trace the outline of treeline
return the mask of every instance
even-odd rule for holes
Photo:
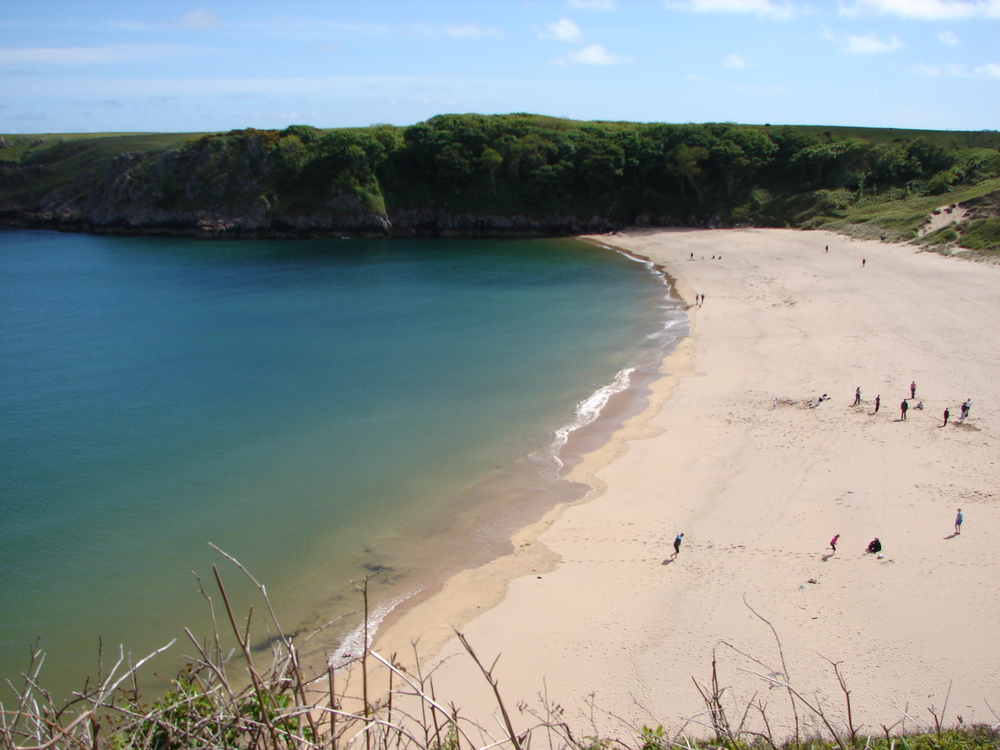
[[[529,115],[443,115],[404,129],[383,126],[326,133],[302,125],[271,134],[275,148],[287,148],[285,191],[303,201],[320,193],[329,181],[379,198],[388,209],[432,208],[468,212],[524,213],[532,216],[594,213],[629,224],[643,215],[698,222],[715,216],[727,223],[785,224],[793,220],[788,201],[818,191],[845,190],[857,196],[903,191],[909,194],[943,194],[954,186],[1000,175],[1000,137],[983,134],[981,140],[993,147],[954,148],[924,137],[881,143],[864,137],[810,132],[798,128],[721,124],[687,125],[622,123],[583,123]]]
[[[545,217],[594,217],[613,225],[648,224],[802,226],[870,196],[890,198],[944,194],[957,187],[1000,175],[1000,135],[994,131],[967,133],[723,124],[678,124],[574,121],[528,114],[489,115],[442,115],[406,128],[387,125],[329,131],[298,124],[279,131],[240,130],[179,140],[166,148],[131,151],[129,136],[35,142],[26,147],[0,150],[0,199],[6,209],[38,206],[95,221],[141,223],[156,212],[174,217],[202,211],[254,212],[258,226],[308,216],[314,227],[348,213],[384,216],[386,227],[403,214]]]

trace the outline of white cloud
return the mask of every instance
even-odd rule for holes
[[[730,53],[723,61],[723,67],[728,68],[734,68],[738,69],[747,67],[747,62],[742,56],[736,53]]]
[[[928,77],[988,78],[1000,80],[1000,64],[994,63],[989,63],[970,70],[966,65],[954,63],[945,63],[940,65],[918,64],[909,71],[913,74]]]
[[[445,33],[452,38],[463,39],[475,39],[490,38],[499,39],[504,37],[504,31],[497,27],[484,27],[474,23],[470,23],[462,25],[450,25],[445,27]]]
[[[948,46],[955,46],[959,44],[959,39],[954,33],[948,30],[945,30],[938,33],[936,36],[942,43]]]
[[[580,28],[576,23],[569,19],[563,18],[557,22],[546,25],[544,29],[536,29],[535,32],[540,39],[552,39],[564,42],[572,42],[579,41],[582,37],[582,32]]]
[[[174,45],[157,45],[110,45],[99,47],[25,48],[10,48],[0,49],[0,64],[17,64],[22,63],[60,65],[79,65],[121,63],[161,58],[180,57],[202,54],[207,50],[190,47]]]
[[[574,9],[607,11],[612,11],[617,9],[617,0],[567,0],[567,6]]]
[[[965,19],[980,17],[993,18],[1000,18],[1000,0],[856,0],[852,6],[841,6],[840,13],[852,17],[865,13],[871,13],[879,15],[895,15],[900,17],[924,20]]]
[[[112,23],[112,27],[132,31],[150,31],[163,29],[189,31],[205,31],[221,27],[223,23],[221,16],[209,8],[202,8],[193,11],[189,11],[179,18],[161,19],[154,22],[137,22],[125,21]]]
[[[184,13],[179,22],[178,27],[185,30],[207,30],[217,28],[222,25],[222,18],[214,11],[207,8],[204,8]]]
[[[844,51],[850,54],[862,55],[886,53],[899,49],[903,46],[902,42],[895,36],[890,36],[889,39],[884,41],[879,39],[873,34],[863,36],[855,35],[847,35]]]
[[[555,65],[611,65],[631,61],[631,58],[607,51],[602,45],[594,44],[572,53],[565,57],[554,61]]]
[[[796,15],[798,11],[790,2],[776,2],[772,0],[664,0],[664,4],[667,8],[704,13],[725,13],[748,14],[781,20],[787,20]]]

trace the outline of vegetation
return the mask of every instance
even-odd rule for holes
[[[237,620],[218,569],[213,566],[225,623],[235,639],[238,658],[224,652],[219,629],[202,642],[185,630],[196,655],[171,681],[170,691],[149,703],[140,696],[137,672],[171,643],[134,665],[121,656],[105,675],[103,664],[95,683],[90,681],[68,701],[57,701],[41,687],[40,672],[44,656],[35,651],[21,686],[13,688],[13,702],[0,705],[0,747],[8,750],[209,750],[256,748],[263,750],[467,750],[526,750],[539,741],[553,750],[806,750],[999,750],[1000,723],[994,726],[947,723],[947,694],[942,708],[928,707],[930,719],[924,727],[906,710],[897,723],[870,731],[853,721],[851,694],[839,664],[831,663],[846,706],[842,719],[835,718],[833,708],[787,680],[784,654],[772,625],[751,608],[751,612],[774,631],[780,663],[770,666],[751,656],[765,685],[787,694],[794,717],[794,735],[781,739],[771,729],[770,707],[763,698],[744,706],[730,704],[728,690],[720,684],[714,652],[709,682],[695,683],[706,709],[669,733],[663,726],[630,727],[623,738],[580,733],[567,722],[563,707],[546,702],[536,709],[519,702],[516,715],[504,699],[492,667],[486,668],[461,632],[456,634],[493,694],[497,727],[483,727],[462,716],[456,705],[436,696],[433,671],[425,674],[419,662],[408,672],[393,656],[387,659],[369,649],[367,581],[358,589],[364,600],[365,622],[362,653],[345,664],[327,666],[311,677],[299,660],[299,648],[282,632],[263,588],[237,560],[222,553],[248,576],[262,595],[267,618],[270,665],[264,668],[251,644],[250,617]],[[715,649],[743,653],[723,640]],[[216,623],[215,602],[202,590]]]
[[[274,224],[307,215],[324,215],[336,229],[336,217],[363,212],[387,216],[392,224],[416,212],[424,215],[524,217],[543,222],[554,217],[598,217],[608,225],[658,224],[822,227],[912,240],[930,209],[983,193],[982,184],[1000,185],[1000,133],[989,131],[971,133],[764,125],[583,122],[523,114],[492,116],[441,115],[404,129],[386,125],[325,131],[299,124],[280,131],[245,130],[203,135],[143,135],[7,136],[0,152],[0,202],[8,213],[70,207],[96,227],[140,210],[170,211],[182,218],[200,210],[224,211],[235,217],[255,210]],[[115,219],[94,219],[97,205],[116,209]]]

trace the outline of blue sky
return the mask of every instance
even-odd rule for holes
[[[528,112],[582,119],[835,125],[974,130],[1000,128],[1000,0],[536,0],[311,1],[195,0],[191,3],[42,0],[5,4],[0,23],[0,132],[220,131],[246,127],[408,125],[445,112]]]

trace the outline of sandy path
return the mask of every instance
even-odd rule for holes
[[[748,671],[781,672],[774,636],[745,602],[773,624],[781,640],[792,684],[839,716],[844,704],[829,660],[840,662],[859,720],[874,731],[898,721],[907,705],[911,717],[929,724],[928,706],[941,708],[950,685],[947,720],[996,721],[987,703],[1000,712],[1000,408],[1000,268],[914,251],[913,247],[856,241],[832,234],[786,230],[635,231],[603,239],[664,264],[687,301],[705,293],[705,305],[691,310],[693,336],[665,361],[649,410],[576,471],[595,470],[599,490],[590,501],[558,511],[518,537],[518,554],[454,578],[441,593],[407,612],[375,645],[383,652],[406,651],[406,641],[419,637],[422,652],[451,656],[459,649],[445,627],[456,623],[487,662],[502,654],[496,673],[511,704],[546,693],[585,734],[591,693],[594,721],[603,732],[623,732],[622,724],[677,727],[705,710],[692,679],[707,682],[714,648],[731,704],[762,698],[773,723],[792,727],[788,698]],[[492,710],[485,687],[466,659],[449,659],[437,672],[435,689],[481,720]],[[912,379],[925,408],[898,419]],[[862,552],[876,535],[885,544],[883,561]],[[681,554],[667,565],[677,531],[686,533]],[[972,397],[971,418],[957,425],[960,402]],[[952,536],[956,508],[966,512],[962,535]],[[837,554],[828,557],[828,540],[840,533]],[[862,406],[851,406],[856,386],[862,387]],[[944,408],[951,409],[952,423],[940,428]],[[881,411],[871,414],[874,396],[881,395]],[[804,726],[818,723],[799,707]],[[824,392],[831,400],[808,408]]]

